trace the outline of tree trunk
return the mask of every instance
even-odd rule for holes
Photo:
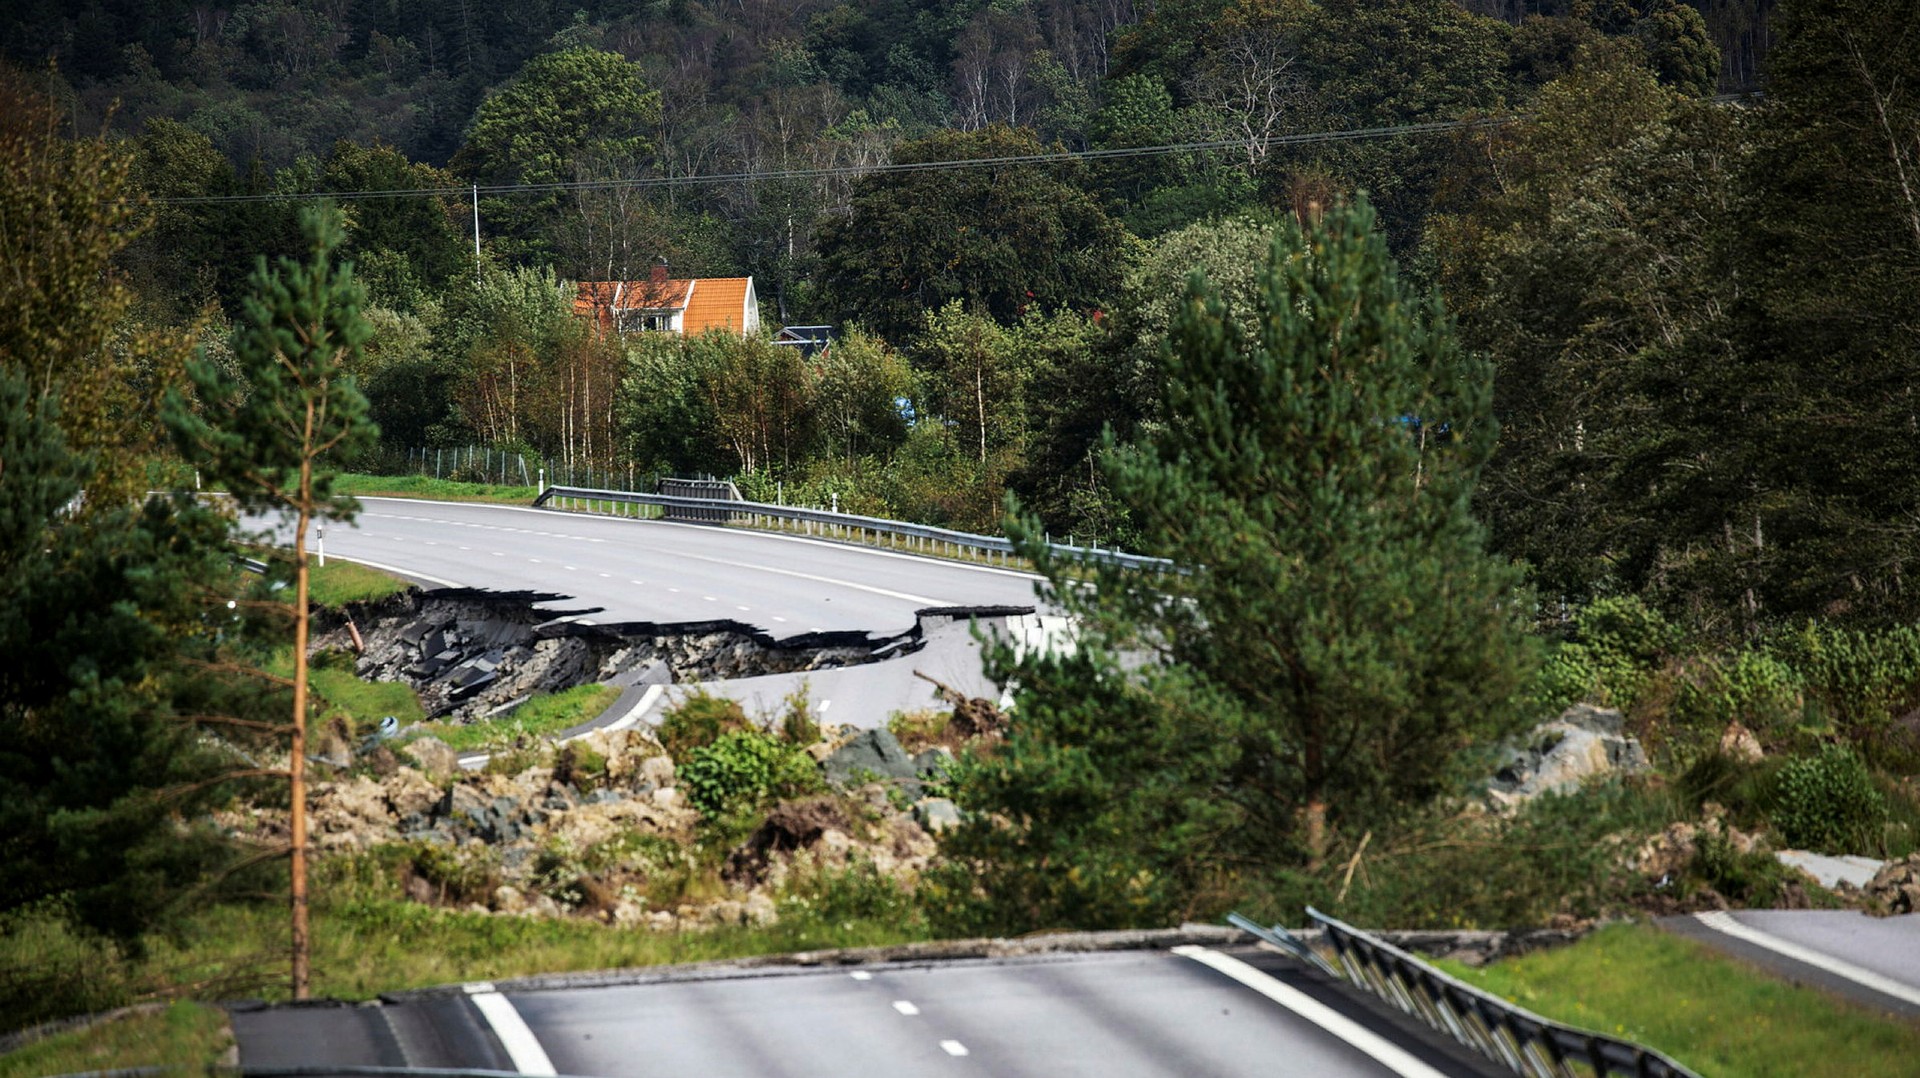
[[[304,770],[308,684],[308,633],[309,569],[306,558],[306,538],[311,519],[312,491],[312,456],[302,457],[294,551],[296,580],[293,715],[289,766],[290,788],[290,819],[291,989],[294,1000],[306,1000],[310,994],[310,951],[306,854],[307,842],[306,796]],[[314,405],[308,401],[305,446],[313,445]]]

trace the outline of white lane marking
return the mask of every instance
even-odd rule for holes
[[[750,608],[746,606],[736,606],[736,609],[740,612],[750,612]]]
[[[498,551],[491,552],[492,556],[501,557],[505,556],[504,552]]]
[[[338,560],[349,561],[375,569],[450,588],[459,588],[467,586],[457,582],[419,572],[353,556],[336,554],[332,556]]]
[[[597,575],[601,578],[610,578],[611,574],[605,573],[600,573]]]
[[[541,1045],[517,1010],[506,997],[498,992],[491,983],[482,982],[465,986],[469,998],[491,1027],[506,1051],[515,1069],[525,1076],[556,1076],[557,1072]]]
[[[716,596],[707,595],[702,597],[705,601],[712,602],[717,601]]]
[[[730,560],[689,553],[680,553],[677,557],[736,568],[768,573],[858,590],[928,606],[950,606],[958,604],[951,600],[924,596],[887,589],[838,578],[807,573],[764,565]]]
[[[830,708],[831,703],[831,699],[821,700],[818,709],[822,714]]]
[[[646,582],[642,580],[636,580],[630,580],[630,584],[637,586],[644,586]]]
[[[1300,991],[1231,956],[1199,946],[1183,945],[1172,948],[1172,953],[1197,961],[1276,1002],[1341,1039],[1404,1078],[1443,1078],[1440,1072],[1406,1051]]]
[[[467,546],[459,546],[458,550],[465,551],[469,551],[472,549]]]
[[[567,565],[562,567],[567,571],[577,571],[576,566]]]
[[[867,971],[852,971],[848,976],[857,981],[866,981],[872,979],[872,974]]]
[[[943,1040],[939,1042],[941,1048],[951,1056],[962,1057],[969,1055],[967,1048],[960,1042],[956,1040]]]
[[[910,1001],[904,1000],[895,1000],[892,1005],[894,1009],[904,1016],[917,1016],[920,1012],[916,1005]]]
[[[664,693],[664,685],[654,684],[647,687],[639,701],[623,715],[602,729],[609,731],[617,731],[626,729],[634,725],[645,715]],[[589,731],[576,736],[584,737],[595,731]]]
[[[535,564],[542,564],[542,560],[538,558],[528,558],[528,562]]]
[[[1714,930],[1774,952],[1911,1004],[1920,1005],[1920,988],[1897,981],[1875,972],[1744,924],[1725,912],[1713,911],[1694,914],[1697,921]]]

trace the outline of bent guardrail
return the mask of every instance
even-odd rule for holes
[[[878,545],[881,538],[891,539],[910,550],[956,557],[974,557],[1006,564],[1015,552],[1010,539],[812,508],[741,501],[573,487],[553,486],[535,498],[534,506],[589,507],[595,502],[613,505],[648,506],[690,514],[688,518],[717,523],[742,522],[761,527],[775,521],[798,528],[808,534]],[[1054,543],[1048,545],[1056,555],[1074,560],[1101,562],[1129,568],[1163,570],[1173,568],[1169,560],[1097,548]]]
[[[1428,1025],[1526,1078],[1575,1078],[1579,1076],[1631,1075],[1640,1078],[1700,1078],[1697,1074],[1663,1054],[1627,1040],[1566,1025],[1535,1014],[1448,975],[1390,943],[1309,907],[1306,913],[1321,928],[1345,978]]]

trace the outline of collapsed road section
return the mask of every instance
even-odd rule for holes
[[[570,597],[536,592],[497,592],[478,589],[411,590],[379,600],[348,605],[344,611],[316,611],[314,650],[355,654],[355,673],[370,680],[406,682],[416,690],[428,718],[472,721],[509,709],[530,696],[597,682],[616,685],[709,681],[833,669],[909,654],[925,645],[921,625],[897,635],[877,637],[861,632],[810,633],[778,640],[755,628],[730,620],[669,624],[597,624],[574,620],[591,610],[561,611],[540,608]]]

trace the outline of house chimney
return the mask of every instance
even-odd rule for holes
[[[663,258],[658,258],[651,270],[650,283],[656,287],[664,287],[669,278],[669,269],[667,261]]]

